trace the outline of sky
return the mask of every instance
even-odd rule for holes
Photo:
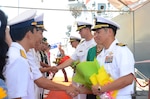
[[[33,8],[41,8],[37,10],[37,14],[44,13],[44,23],[45,27],[47,30],[48,31],[44,32],[44,36],[47,38],[49,43],[54,43],[59,41],[66,37],[67,27],[68,25],[72,25],[75,20],[73,16],[71,15],[70,11],[50,10],[53,9],[68,9],[68,0],[0,0],[1,4],[0,3],[0,7],[8,16],[8,20],[10,20],[16,16],[20,13],[29,9],[22,9],[12,8],[14,7],[18,7]]]
[[[58,42],[66,43],[67,48],[64,47],[64,49],[66,53],[66,55],[71,55],[74,51],[74,50],[69,43],[65,40],[62,38],[66,38],[67,26],[73,24],[75,20],[73,16],[71,15],[70,11],[66,11],[50,10],[51,9],[68,9],[68,0],[0,0],[0,9],[1,9],[6,13],[8,17],[8,21],[15,17],[19,14],[28,9],[23,9],[23,8],[18,10],[16,7],[23,7],[28,8],[26,7],[33,8],[41,8],[37,10],[37,14],[45,13],[44,14],[44,24],[47,31],[43,33],[44,37],[45,37],[48,39],[48,43],[51,44],[60,43]],[[58,52],[58,49],[56,48],[51,50],[51,62],[53,62],[54,61],[56,56]],[[68,68],[66,69],[70,69],[66,71],[70,74],[67,76],[72,76],[72,69]],[[58,75],[61,76],[63,75],[62,72],[58,72],[56,76]]]
[[[67,37],[66,32],[68,31],[67,28],[68,25],[73,25],[75,21],[75,18],[72,16],[70,10],[69,12],[68,0],[0,0],[0,8],[5,11],[5,12],[8,16],[8,20],[10,20],[22,12],[29,9],[30,8],[36,8],[38,12],[37,14],[44,13],[44,23],[45,27],[47,30],[48,31],[44,32],[44,38],[45,36],[48,40],[48,43],[52,44],[60,42],[64,42],[64,39],[62,39]],[[92,19],[92,15],[91,12],[87,13],[88,12],[81,12],[85,14],[83,14],[83,18],[85,18],[86,15],[86,19]],[[78,36],[79,38],[79,34],[76,31],[72,29],[71,35]],[[61,9],[68,9],[68,11],[60,10]],[[79,0],[77,1],[82,1],[86,2],[86,0]],[[99,0],[105,2],[108,0]],[[22,7],[20,9],[16,8],[18,7]],[[92,1],[94,0],[90,0]],[[81,17],[80,19],[82,19]]]

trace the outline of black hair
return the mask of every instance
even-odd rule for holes
[[[114,29],[112,28],[114,35],[115,37],[116,35],[117,29]]]
[[[92,25],[86,25],[87,28],[91,29]]]
[[[33,26],[28,26],[26,27],[14,29],[13,30],[10,26],[10,33],[11,37],[14,42],[19,41],[21,41],[29,30],[30,31],[33,33],[33,29],[37,27]]]
[[[9,47],[5,40],[6,34],[5,36],[5,32],[7,24],[7,17],[3,11],[1,9],[0,11],[0,24],[1,22],[0,27],[0,78],[4,80],[3,71],[4,67],[6,63],[7,55],[6,56]]]
[[[76,41],[80,42],[81,40],[80,39],[76,39]]]
[[[113,28],[111,28],[112,30],[114,34],[115,37],[116,33],[117,30]],[[104,28],[103,29],[107,30],[105,29],[109,28],[111,27],[102,27]],[[102,29],[102,28],[101,28],[101,29]]]

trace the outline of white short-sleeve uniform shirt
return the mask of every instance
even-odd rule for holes
[[[99,63],[102,67],[103,64],[106,70],[111,76],[114,80],[126,75],[130,74],[131,73],[135,74],[134,73],[134,58],[132,53],[127,46],[119,46],[115,44],[119,42],[116,40],[114,40],[114,41],[111,45],[107,50],[103,49],[101,53],[97,56],[97,59]],[[117,98],[115,99],[131,99],[131,94],[133,94],[134,90],[134,85],[133,85],[135,83],[133,83],[130,85],[129,85],[124,88],[120,89],[117,95]]]
[[[8,88],[8,96],[10,99],[14,98],[21,97],[21,99],[35,99],[34,96],[34,83],[32,71],[31,67],[29,65],[27,58],[22,57],[20,52],[21,50],[23,51],[25,56],[26,56],[26,51],[24,49],[19,43],[13,42],[10,47],[7,56],[8,54],[8,63],[7,61],[6,67],[4,71],[4,75],[6,79],[6,84]]]
[[[42,74],[40,70],[39,71],[40,65],[40,61],[38,59],[37,55],[35,54],[37,54],[34,49],[30,49],[27,53],[27,57],[30,65],[32,69],[33,77],[34,80],[38,79],[43,76],[42,75]]]
[[[40,61],[38,60],[37,53],[36,53],[34,48],[30,49],[27,53],[27,56],[30,67],[31,65],[33,76],[33,80],[40,79],[38,78],[42,77],[42,74],[40,70],[39,71],[40,65]],[[34,86],[34,93],[32,94],[35,94],[35,99],[40,99],[40,94],[43,92],[43,88],[39,88],[35,83]]]
[[[92,37],[92,39],[88,41],[84,41],[78,45],[75,51],[71,57],[72,59],[76,61],[77,60],[79,60],[81,62],[86,61],[87,57],[88,50],[94,46],[96,45],[96,43],[94,39]],[[73,98],[74,99],[86,99],[86,94],[79,94],[79,95]],[[73,82],[73,84],[77,84],[75,83]]]
[[[86,61],[87,57],[88,50],[94,46],[96,45],[96,43],[93,37],[92,39],[88,41],[84,41],[78,45],[75,51],[71,57],[73,60],[79,60],[81,62]]]

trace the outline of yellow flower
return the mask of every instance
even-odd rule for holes
[[[104,67],[105,66],[101,66],[99,70],[98,69],[98,74],[94,74],[89,77],[91,78],[89,78],[93,85],[100,84],[98,85],[103,86],[110,83],[114,81],[111,77],[111,75],[107,73],[107,72]],[[118,91],[119,90],[113,90],[115,91],[108,92],[111,97],[111,99],[116,99],[116,98]]]
[[[103,86],[111,82],[113,82],[113,79],[111,77],[106,71],[104,67],[105,66],[101,66],[101,67],[98,71],[97,79],[99,84],[102,86]]]
[[[0,88],[0,99],[4,99],[7,95],[6,93],[6,89],[5,91],[1,86]]]

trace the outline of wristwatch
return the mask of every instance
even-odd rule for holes
[[[98,87],[98,91],[101,91],[101,87],[99,85]]]

